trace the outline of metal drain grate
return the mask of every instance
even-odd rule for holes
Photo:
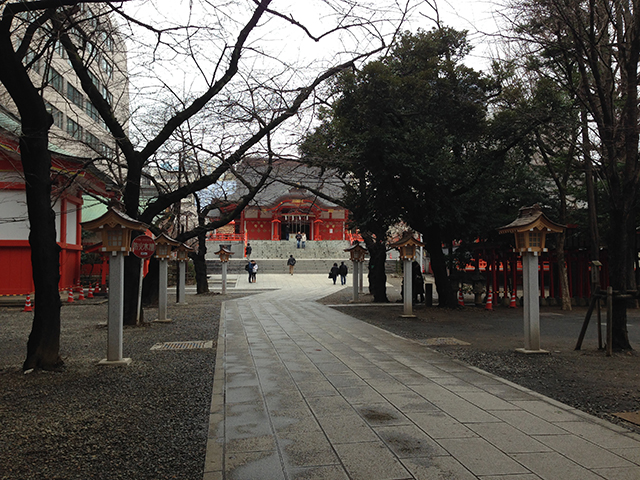
[[[178,350],[201,349],[213,348],[213,341],[209,341],[193,341],[171,342],[158,343],[152,346],[150,350]]]

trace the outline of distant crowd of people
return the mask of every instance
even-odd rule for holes
[[[258,265],[255,260],[251,260],[252,248],[250,243],[247,243],[245,250],[245,257],[247,258],[248,262],[244,269],[248,272],[248,283],[256,283],[256,276],[258,269]],[[335,262],[329,271],[329,278],[332,279],[334,284],[336,284],[338,278],[340,278],[341,285],[345,285],[348,272],[348,268],[343,261],[339,266]],[[305,248],[307,239],[305,232],[297,232],[295,237],[297,246],[297,248]],[[286,264],[290,275],[294,275],[295,266],[297,262],[292,253],[287,260]]]

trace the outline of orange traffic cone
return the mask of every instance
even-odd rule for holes
[[[493,291],[489,290],[485,307],[486,310],[493,310],[492,297],[492,292]]]
[[[460,306],[464,306],[464,299],[462,291],[462,289],[459,290],[458,301],[458,305]]]
[[[27,294],[26,299],[25,306],[23,311],[26,312],[31,312],[32,310],[30,295],[31,294]]]
[[[72,303],[74,302],[73,289],[71,286],[68,290],[67,304],[68,303]]]
[[[509,306],[509,308],[517,308],[516,301],[516,295],[515,291],[516,290],[512,291],[512,294]]]
[[[92,299],[90,298],[94,298],[93,291],[93,287],[91,283],[90,284],[88,291],[87,298]]]
[[[79,291],[79,295],[78,300],[85,300],[84,291],[84,287],[82,286],[80,286]]]

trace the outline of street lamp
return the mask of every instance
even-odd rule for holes
[[[130,217],[122,212],[110,208],[105,214],[98,218],[81,224],[84,229],[91,231],[101,231],[102,241],[101,251],[110,253],[109,258],[109,293],[108,318],[107,358],[100,361],[100,365],[115,365],[130,364],[131,358],[122,358],[123,348],[124,270],[124,255],[129,255],[132,231],[146,231],[148,226]]]
[[[412,290],[412,261],[415,259],[417,247],[424,247],[424,244],[415,238],[414,239],[413,232],[405,232],[402,238],[398,241],[390,245],[390,247],[395,248],[399,251],[400,257],[403,261],[404,273],[404,288],[403,292],[404,300],[404,310],[403,317],[414,317],[412,310],[413,295]]]
[[[550,220],[545,216],[539,204],[528,207],[521,207],[518,218],[509,224],[498,229],[500,234],[515,234],[516,251],[522,253],[523,275],[523,302],[525,345],[523,349],[516,350],[525,353],[547,353],[540,349],[539,304],[538,265],[538,256],[543,252],[547,252],[546,243],[546,237],[548,233],[558,233],[563,231],[565,227]]]
[[[219,251],[214,254],[218,255],[222,264],[222,280],[221,293],[226,295],[227,273],[228,263],[233,252],[225,247],[221,245]]]
[[[350,253],[350,259],[353,263],[353,303],[357,302],[361,284],[362,280],[362,269],[367,251],[368,250],[357,241],[355,241],[353,245],[343,251]]]
[[[172,320],[167,318],[168,270],[168,259],[170,259],[172,247],[177,247],[181,245],[180,243],[163,233],[155,238],[156,248],[155,256],[159,259],[159,287],[158,310],[158,317],[155,322],[168,323]]]

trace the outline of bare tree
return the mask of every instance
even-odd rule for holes
[[[287,141],[273,138],[287,120],[298,118],[304,106],[310,104],[316,87],[338,72],[385,48],[412,7],[411,0],[401,7],[397,3],[361,5],[345,0],[318,1],[295,10],[274,11],[271,0],[218,2],[185,2],[179,9],[172,2],[165,11],[148,12],[127,7],[127,3],[67,0],[42,0],[30,2],[3,2],[3,16],[0,25],[0,52],[5,61],[0,77],[19,110],[23,129],[21,146],[27,189],[35,286],[38,301],[24,368],[52,368],[61,363],[59,355],[60,311],[55,223],[50,201],[48,136],[52,121],[38,87],[32,81],[24,61],[36,39],[49,49],[58,40],[81,84],[82,90],[117,142],[117,156],[104,164],[121,183],[123,203],[127,214],[151,225],[170,206],[216,183],[247,155],[286,147]],[[209,135],[218,141],[220,157],[194,180],[161,192],[149,202],[141,204],[142,178],[160,149],[184,123],[201,121],[206,107],[217,113],[217,125]],[[121,117],[116,106],[119,99],[109,98],[96,82],[89,67],[101,45],[95,18],[99,24],[115,26],[127,39],[130,73],[135,80],[125,92],[132,105],[132,116]],[[168,97],[176,108],[151,131],[135,126],[142,113]],[[124,267],[131,294],[137,290],[139,270],[133,258]],[[125,322],[135,323],[135,295],[125,298]],[[224,119],[228,111],[244,120],[229,131]],[[25,25],[18,42],[14,42],[15,23],[19,17]],[[318,33],[308,24],[320,24]],[[292,37],[283,44],[285,35]],[[194,236],[203,229],[195,228]]]

